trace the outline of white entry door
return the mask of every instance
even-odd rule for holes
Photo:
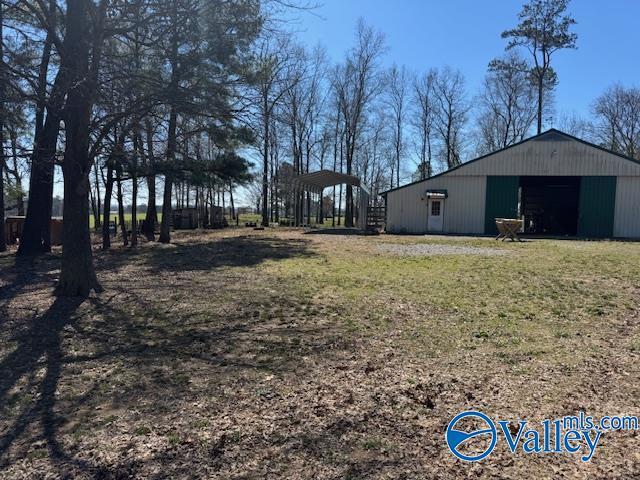
[[[430,232],[442,232],[443,228],[444,203],[444,199],[428,199],[428,217],[427,230]]]

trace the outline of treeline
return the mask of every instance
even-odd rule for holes
[[[163,205],[158,241],[170,242],[171,205],[192,205],[205,210],[216,205],[231,205],[239,187],[250,204],[260,209],[263,225],[293,215],[288,178],[324,168],[360,177],[375,201],[379,192],[460,164],[468,158],[516,143],[553,122],[553,93],[559,79],[551,63],[558,50],[575,48],[577,40],[566,0],[532,0],[523,7],[516,26],[503,32],[506,54],[489,62],[481,91],[470,96],[462,73],[451,66],[412,72],[401,66],[384,67],[389,52],[383,35],[360,20],[355,29],[354,43],[339,62],[329,60],[323,48],[299,45],[282,20],[293,10],[302,14],[313,5],[265,0],[0,0],[1,49],[0,54],[0,189],[0,211],[11,210],[27,215],[18,255],[33,255],[48,251],[56,167],[62,171],[64,187],[64,239],[62,269],[58,292],[69,296],[100,289],[93,267],[88,217],[93,213],[105,248],[110,248],[108,225],[99,225],[100,213],[108,215],[114,200],[123,215],[125,202],[131,206],[132,222],[136,226],[139,202],[146,202],[145,238],[154,241],[157,207]],[[640,124],[640,94],[638,89],[613,86],[593,103],[593,119],[566,119],[560,127],[631,156],[638,156]],[[355,206],[351,185],[324,193],[321,210],[351,226]],[[138,242],[136,227],[128,243],[135,247]],[[0,227],[0,251],[4,246],[3,222]]]
[[[356,28],[354,43],[338,63],[329,61],[321,48],[310,49],[297,44],[288,36],[273,36],[261,40],[258,47],[258,76],[252,90],[257,117],[251,122],[262,161],[262,175],[248,189],[251,204],[260,206],[264,225],[291,214],[287,177],[321,169],[329,169],[359,176],[376,200],[379,192],[399,186],[407,181],[424,179],[439,171],[454,167],[471,157],[479,156],[514,144],[552,125],[632,157],[637,157],[640,143],[640,90],[616,85],[592,102],[592,119],[557,116],[554,106],[554,93],[560,79],[551,62],[559,50],[576,48],[577,36],[572,30],[575,21],[568,10],[569,0],[531,0],[522,7],[516,26],[501,33],[506,48],[503,55],[490,61],[480,91],[472,95],[467,89],[464,74],[452,67],[432,68],[412,73],[402,66],[383,67],[388,52],[383,35],[360,21]],[[334,219],[345,205],[345,224],[350,225],[353,204],[351,186],[330,192]]]
[[[23,172],[28,171],[28,207],[18,255],[32,255],[50,250],[49,235],[55,166],[61,166],[64,184],[64,217],[63,260],[58,292],[65,295],[87,294],[91,289],[100,290],[93,266],[89,230],[90,207],[108,214],[113,196],[121,200],[123,182],[131,183],[132,222],[136,224],[138,189],[143,184],[147,194],[147,218],[155,217],[156,180],[162,178],[163,213],[159,241],[168,243],[171,202],[175,184],[187,182],[199,189],[198,197],[211,199],[214,190],[229,189],[250,179],[250,163],[237,152],[253,141],[251,131],[237,118],[248,107],[244,90],[253,75],[253,46],[268,24],[269,3],[250,0],[29,0],[17,2],[2,0],[0,11],[2,18],[2,113],[0,124],[5,151],[9,143],[11,155],[3,155],[3,173],[18,205],[24,204]],[[153,222],[148,222],[147,238],[154,239]],[[103,224],[105,245],[108,249],[108,226]],[[134,227],[130,241],[135,247],[138,238]]]

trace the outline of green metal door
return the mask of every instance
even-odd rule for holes
[[[579,207],[578,214],[578,235],[582,237],[595,238],[607,238],[613,236],[614,217],[615,213],[616,183],[616,177],[612,176],[586,176],[581,178]]]
[[[495,224],[495,218],[517,218],[518,214],[518,201],[520,176],[487,176],[485,208],[485,234],[497,234],[497,230]]]

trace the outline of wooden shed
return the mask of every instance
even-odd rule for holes
[[[222,207],[218,206],[211,206],[209,209],[209,228],[222,228],[226,226],[226,220],[224,216],[224,212]]]
[[[5,219],[5,231],[6,243],[9,245],[13,245],[18,243],[21,236],[23,227],[25,220],[25,216],[10,216]],[[50,231],[51,239],[51,245],[62,245],[63,231],[63,222],[61,218],[52,218],[51,221]]]
[[[198,228],[198,209],[194,208],[181,208],[172,210],[172,223],[174,230],[187,229],[194,229]]]

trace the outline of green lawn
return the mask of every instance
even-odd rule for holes
[[[239,214],[239,224],[242,225],[247,222],[253,222],[260,223],[262,218],[260,214],[247,213],[247,214]],[[332,219],[329,218],[324,220],[324,224],[317,224],[318,228],[330,228]],[[118,213],[116,212],[112,212],[109,217],[111,221],[117,221]],[[124,213],[125,222],[131,222],[132,217],[131,213]],[[90,228],[94,228],[95,224],[95,219],[93,215],[90,215]],[[138,213],[138,221],[143,221],[146,217],[146,213]],[[162,214],[158,212],[158,221],[161,221]],[[229,216],[227,218],[229,223],[234,223]],[[341,217],[341,225],[344,221],[344,217]],[[338,220],[336,216],[336,227]]]
[[[118,212],[111,212],[109,217],[111,221],[118,221]],[[90,224],[90,228],[94,228],[95,224],[95,217],[91,214],[89,220]],[[124,213],[125,222],[131,222],[132,217],[131,213]],[[146,217],[146,213],[138,213],[137,216],[138,221],[143,221]],[[158,221],[161,221],[162,215],[161,213],[157,213]],[[100,215],[101,220],[103,217],[103,215]]]
[[[252,221],[259,221],[261,217],[255,214],[241,214],[239,217],[240,223]],[[124,213],[125,222],[131,222],[132,214],[130,213]],[[146,213],[137,213],[138,221],[143,221],[146,217]],[[109,217],[113,221],[117,221],[118,216],[117,212],[112,212]],[[90,228],[94,228],[95,224],[95,217],[92,215],[90,215]],[[157,213],[158,221],[161,221],[162,217],[162,213]],[[102,214],[99,218],[103,218]]]
[[[464,410],[478,409],[496,419],[524,419],[536,421],[585,411],[591,415],[640,414],[640,243],[543,240],[512,243],[483,238],[311,235],[280,227],[263,231],[239,228],[218,231],[174,233],[172,245],[143,243],[139,248],[96,252],[98,275],[106,291],[81,303],[51,297],[59,263],[59,251],[27,266],[9,254],[0,255],[0,402],[0,477],[52,477],[91,478],[100,470],[114,477],[249,478],[588,478],[632,478],[638,471],[637,438],[630,432],[608,432],[592,460],[584,464],[571,455],[510,454],[502,441],[488,459],[471,465],[453,459],[442,436],[451,417]]]

